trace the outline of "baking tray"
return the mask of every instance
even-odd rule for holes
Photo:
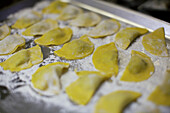
[[[45,52],[47,56],[42,63],[36,65],[28,69],[15,73],[8,71],[4,71],[0,66],[0,85],[7,86],[11,94],[1,101],[0,99],[0,113],[93,113],[96,102],[101,96],[112,92],[118,90],[130,90],[139,92],[143,95],[135,102],[134,102],[125,108],[124,113],[138,113],[145,110],[150,112],[159,109],[163,113],[170,113],[170,107],[158,106],[151,102],[146,99],[154,89],[154,88],[162,82],[164,78],[164,74],[170,63],[169,57],[158,57],[150,54],[146,51],[144,49],[141,42],[142,40],[142,36],[135,40],[127,50],[123,50],[118,47],[119,67],[119,73],[116,78],[113,76],[109,81],[105,81],[97,91],[93,97],[87,105],[83,106],[77,105],[70,101],[64,89],[72,82],[79,78],[75,75],[74,70],[77,69],[77,71],[86,70],[96,70],[93,65],[92,60],[92,55],[89,56],[83,59],[75,60],[64,60],[59,57],[54,55],[53,51],[61,48],[63,46],[54,46],[49,48],[49,52]],[[48,63],[57,62],[57,61],[66,62],[70,63],[70,67],[68,73],[67,73],[61,77],[62,90],[60,94],[55,96],[47,96],[38,94],[31,86],[31,76],[40,66],[50,64]],[[124,70],[130,59],[131,55],[131,50],[135,50],[143,52],[149,56],[152,60],[155,67],[155,71],[153,75],[147,80],[140,82],[135,83],[133,82],[126,82],[120,81],[120,77],[121,77]],[[93,11],[101,14],[102,19],[113,18],[118,19],[121,25],[121,29],[128,27],[138,26],[148,28],[143,25],[132,21],[110,12],[107,8],[115,6],[121,9],[125,9],[116,5],[109,5],[106,7],[102,5],[109,4],[101,1],[79,0],[75,0],[70,2],[70,3],[78,6],[84,8],[85,11]],[[69,26],[73,31],[73,35],[71,40],[76,39],[83,35],[88,33],[93,27],[85,28],[80,28],[68,25],[69,22],[59,21],[59,26],[62,27]],[[115,34],[104,38],[99,39],[95,39],[89,38],[95,44],[95,48],[101,45],[103,45],[114,41]],[[4,21],[0,23],[1,25],[4,24],[12,25],[20,15],[22,15],[25,11],[30,9],[25,9],[11,15]],[[41,11],[41,9],[49,4],[49,1],[41,1],[36,4],[32,9],[37,11]],[[23,36],[26,40],[26,48],[29,48],[35,46],[34,41],[33,43],[34,37],[29,37]],[[159,20],[159,26],[149,29],[154,30],[163,25],[163,24],[167,25],[170,23],[163,22]],[[16,33],[20,34],[25,30],[12,29],[11,33]],[[0,62],[1,62],[13,55],[7,55],[5,56],[0,56]],[[59,15],[44,15],[43,19],[48,18],[55,18]],[[166,41],[168,50],[170,53],[170,41],[167,39]],[[158,19],[152,19],[152,17],[149,17],[149,22],[153,22]],[[99,6],[107,9],[107,10],[103,10],[98,8]],[[135,11],[135,17],[138,17],[137,13]],[[167,35],[170,34],[166,30]],[[127,13],[132,11],[127,10]],[[95,6],[91,5],[97,5]]]
[[[164,27],[165,31],[165,36],[166,34],[167,39],[170,39],[170,23],[166,22],[148,15],[138,12],[135,11],[121,6],[117,5],[113,3],[109,3],[104,1],[98,0],[73,0],[72,3],[89,10],[93,11],[111,18],[114,18],[123,22],[133,25],[137,27],[144,27],[148,29],[148,30],[152,32],[154,30],[161,27]]]

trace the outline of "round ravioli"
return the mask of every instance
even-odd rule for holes
[[[22,31],[22,35],[29,36],[42,35],[47,32],[53,29],[58,27],[58,22],[55,20],[49,19],[45,19],[47,20],[43,20],[33,25],[28,28],[23,32]]]
[[[94,28],[89,32],[89,36],[93,38],[99,38],[111,35],[117,32],[120,28],[120,24],[117,20],[111,19],[107,19],[109,20],[105,20],[100,23]]]
[[[87,13],[79,14],[76,18],[70,21],[70,25],[81,27],[89,27],[94,26],[99,23],[101,19],[100,16],[94,13],[90,12]]]
[[[32,76],[32,85],[33,87],[36,91],[41,93],[42,94],[49,95],[51,96],[59,93],[61,88],[60,78],[63,74],[63,73],[69,66],[69,64],[68,63],[60,62],[54,62],[56,63],[52,63],[45,66],[40,67]]]
[[[131,27],[133,28],[126,28],[116,34],[115,41],[115,42],[119,47],[123,49],[127,49],[132,42],[138,37],[141,35],[142,35],[148,32],[148,30],[143,28]]]
[[[97,102],[96,106],[95,107],[95,113],[123,113],[124,108],[129,104],[134,101],[139,97],[141,96],[141,94],[137,92],[132,91],[120,90],[121,91],[116,91],[109,94],[101,97]]]
[[[11,33],[11,30],[6,24],[0,27],[0,40],[2,40],[3,39]]]
[[[42,15],[37,12],[33,11],[30,11],[28,14],[23,16],[16,21],[14,25],[12,25],[12,28],[16,28],[21,29],[26,28],[34,24],[42,19]]]
[[[2,66],[4,70],[9,70],[13,72],[15,72],[30,68],[31,67],[34,65],[39,63],[43,61],[43,55],[41,51],[41,48],[38,46],[37,46],[27,49],[22,50],[16,53],[5,61],[0,63],[0,66]]]
[[[40,45],[59,45],[63,44],[67,42],[71,39],[72,35],[72,30],[70,28],[66,27],[67,28],[56,28],[52,30],[51,30],[43,35],[43,36],[35,40],[35,44],[36,43]]]
[[[142,81],[147,79],[151,76],[154,71],[154,66],[152,62],[150,57],[149,57],[145,54],[141,52],[132,50],[132,53],[130,61],[127,66],[120,80],[125,81],[137,82]]]
[[[162,84],[156,87],[154,91],[152,92],[148,98],[148,100],[152,101],[153,102],[158,105],[169,106],[170,106],[170,81],[169,83],[170,79],[170,70],[167,70],[166,73],[165,78]]]
[[[65,8],[64,9],[61,13],[58,18],[60,20],[64,20],[64,21],[75,18],[76,17],[80,14],[83,13],[83,10],[77,7],[72,5],[69,5]]]
[[[17,34],[13,34],[15,35],[10,35],[8,36],[4,39],[0,41],[0,49],[1,47],[0,51],[0,55],[8,55],[13,53],[20,47],[21,47],[25,45],[25,39],[19,35]]]
[[[148,34],[143,37],[142,43],[145,49],[145,50],[154,55],[160,56],[164,57],[162,56],[168,56],[168,51],[166,47],[166,43],[165,38],[164,28],[160,28],[158,29],[153,32]]]
[[[94,48],[94,44],[90,41],[86,35],[83,36],[78,39],[76,39],[68,43],[64,44],[62,48],[59,50],[53,52],[60,57],[64,57],[63,58],[71,60],[76,59],[80,59],[85,57],[89,55],[93,52]]]
[[[48,6],[43,9],[42,10],[43,13],[51,14],[53,13],[56,14],[54,13],[58,14],[61,13],[63,9],[67,6],[67,3],[63,2],[59,0],[56,0],[54,1]]]
[[[118,73],[118,51],[114,43],[113,42],[105,45],[103,45],[97,48],[93,55],[92,60],[95,67],[97,69],[103,72],[112,74],[116,76]]]
[[[92,71],[91,73],[89,70],[87,74],[86,71],[82,71],[84,72],[79,73],[79,78],[68,86],[66,89],[66,92],[70,99],[77,104],[86,105],[90,100],[97,89],[105,79],[106,79],[104,75],[103,76],[100,72],[96,72]]]

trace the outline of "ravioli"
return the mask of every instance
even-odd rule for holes
[[[61,84],[60,86],[61,82],[60,84],[60,78],[64,72],[69,66],[69,63],[59,62],[54,62],[56,63],[52,63],[45,66],[40,67],[32,76],[32,83],[34,88],[41,91],[48,92],[48,94],[54,95],[59,93],[60,92]]]
[[[94,72],[94,70],[91,74],[90,72],[86,73],[86,71],[84,71],[85,73],[86,74],[82,73],[78,73],[80,74],[78,79],[72,83],[67,87],[66,88],[66,92],[70,99],[77,104],[84,105],[86,105],[90,100],[94,94],[97,89],[100,85],[107,77],[106,78],[104,74],[103,76],[100,72]]]
[[[55,20],[50,19],[46,19],[44,20],[43,20],[33,25],[28,28],[23,32],[22,31],[22,35],[29,36],[43,35],[45,33],[53,29],[58,27],[58,22]]]
[[[0,66],[2,66],[4,70],[9,70],[13,72],[15,72],[30,68],[31,67],[34,65],[39,63],[43,61],[43,55],[41,51],[41,49],[38,45],[36,46],[28,49],[20,50],[20,51],[16,53],[5,61],[1,63],[0,62]]]
[[[116,91],[109,94],[101,97],[97,102],[96,106],[95,107],[95,113],[122,113],[124,108],[129,104],[134,101],[139,97],[141,96],[141,94],[137,92],[132,91],[120,90],[118,91]]]
[[[42,10],[43,13],[52,14],[57,14],[61,13],[63,9],[67,6],[67,3],[63,2],[59,0],[56,0],[54,1],[48,6],[43,9]]]
[[[42,15],[39,13],[35,11],[32,11],[28,14],[23,16],[16,21],[14,25],[12,25],[12,29],[13,28],[21,29],[26,28],[34,24],[42,19]]]
[[[154,91],[152,92],[148,98],[148,100],[152,101],[153,102],[158,105],[169,106],[170,106],[170,81],[169,83],[170,79],[170,70],[167,70],[166,73],[165,78],[162,84],[156,87]]]
[[[92,54],[92,53],[94,49],[94,44],[88,39],[87,35],[84,35],[78,39],[76,39],[68,43],[64,44],[62,48],[59,50],[53,52],[60,57],[62,57],[69,60],[78,59],[84,58],[85,57],[91,54]]]
[[[0,28],[0,40],[2,40],[3,39],[11,33],[11,29],[7,26],[9,25],[4,24],[6,25],[2,25]]]
[[[0,49],[1,47],[0,51],[0,55],[8,55],[13,53],[18,49],[24,46],[25,44],[25,39],[19,35],[17,34],[12,34],[14,35],[10,35],[8,36],[4,39],[0,41]]]
[[[166,43],[165,38],[164,28],[160,28],[158,29],[153,32],[148,34],[143,37],[142,43],[145,49],[145,50],[154,55],[161,56],[161,57],[168,56],[168,51],[166,47]]]
[[[120,24],[117,20],[111,19],[107,19],[109,20],[105,20],[101,22],[94,28],[89,32],[89,36],[93,38],[99,38],[111,35],[117,32],[120,28]]]
[[[118,68],[119,70],[118,63],[118,51],[113,41],[112,43],[111,43],[104,45],[101,46],[97,48],[93,55],[92,60],[95,67],[97,69],[103,72],[112,74],[116,76],[118,73]]]
[[[56,28],[52,30],[51,30],[43,35],[43,36],[35,40],[35,43],[41,45],[59,45],[63,44],[67,42],[71,39],[72,35],[72,30],[70,28],[66,27],[64,28]]]
[[[154,66],[152,62],[150,57],[149,57],[145,54],[141,52],[132,50],[130,62],[128,64],[120,80],[124,81],[137,82],[142,81],[147,79],[151,76],[154,71]]]
[[[70,25],[80,27],[89,27],[94,26],[100,22],[101,21],[101,17],[98,15],[94,13],[90,12],[87,13],[79,14],[76,18],[70,21]]]
[[[128,27],[130,28],[126,28],[116,34],[115,38],[115,42],[119,47],[123,49],[127,49],[129,46],[137,37],[142,35],[148,32],[148,30],[143,28],[133,27]]]
[[[64,8],[58,18],[60,20],[64,20],[64,21],[72,19],[76,17],[80,14],[83,13],[83,10],[77,7],[72,5],[69,5],[65,8]]]

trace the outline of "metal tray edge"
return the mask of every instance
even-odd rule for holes
[[[123,7],[114,4],[110,4],[108,3],[103,1],[93,0],[71,0],[70,2],[73,4],[78,6],[92,11],[108,17],[117,19],[118,20],[126,23],[129,24],[133,25],[137,27],[141,27],[146,28],[151,32],[160,27],[164,27],[165,31],[165,37],[170,40],[170,23],[163,21],[145,14],[140,13]]]

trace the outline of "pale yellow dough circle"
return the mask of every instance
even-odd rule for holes
[[[123,49],[127,49],[132,42],[138,37],[148,32],[148,30],[144,28],[133,27],[129,27],[127,28],[126,28],[118,32],[115,37],[115,41],[116,45],[119,45],[117,46]]]
[[[76,39],[63,45],[63,47],[59,50],[53,52],[56,54],[56,55],[65,59],[71,60],[76,59],[80,59],[85,57],[91,54],[92,54],[92,53],[94,49],[94,44],[87,38],[89,37],[85,35],[83,36],[78,39]]]
[[[18,19],[16,21],[14,24],[13,26],[12,24],[12,28],[21,29],[26,28],[34,24],[42,19],[42,15],[39,13],[35,11],[32,11],[28,12],[27,16],[26,14]]]
[[[70,99],[77,104],[84,105],[86,105],[90,100],[97,89],[102,83],[103,81],[107,79],[107,75],[104,75],[99,72],[89,71],[84,71],[79,73],[79,78],[68,86],[67,88],[66,86],[66,92]]]
[[[101,22],[95,27],[90,31],[88,35],[93,38],[99,38],[107,36],[112,35],[117,32],[120,28],[120,24],[117,20],[111,19],[107,19],[109,20],[105,20]]]
[[[38,69],[32,76],[32,81],[31,79],[32,85],[32,87],[38,92],[44,95],[52,96],[60,93],[61,89],[60,77],[62,76],[64,71],[69,67],[69,63],[59,62],[54,62],[56,63],[51,63],[47,65],[43,66],[39,68]]]
[[[170,81],[169,83],[170,79],[170,70],[167,70],[165,74],[165,78],[161,85],[158,85],[149,96],[148,99],[148,100],[153,102],[154,103],[158,105],[169,106],[170,106]]]
[[[166,47],[166,43],[165,38],[164,28],[159,28],[153,32],[148,34],[143,37],[142,43],[145,49],[145,50],[154,55],[160,56],[163,57],[167,57],[168,55],[168,51]]]
[[[138,82],[146,80],[153,74],[154,70],[154,64],[152,62],[151,58],[145,54],[141,52],[133,50],[132,50],[131,54],[131,58],[122,76],[120,80],[123,81],[134,82]]]
[[[141,94],[137,92],[125,90],[118,90],[120,91],[116,91],[109,94],[101,97],[97,102],[96,106],[95,107],[95,112],[93,113],[123,113],[124,108],[129,104],[134,101],[139,97],[141,96]]]
[[[46,33],[41,37],[35,40],[34,40],[36,44],[43,45],[59,45],[63,44],[67,42],[71,39],[72,35],[72,30],[70,28],[66,27],[64,28],[57,28],[53,29]]]
[[[70,21],[70,25],[80,27],[89,27],[94,26],[100,22],[101,21],[101,17],[100,16],[96,14],[91,12],[87,12],[87,13],[80,14],[74,19]]]
[[[49,6],[48,6],[43,9],[42,8],[42,13],[49,14],[57,14],[61,13],[63,9],[67,6],[67,3],[63,2],[59,0],[54,0],[56,1],[51,2]]]
[[[37,44],[37,46],[27,49],[20,50],[20,51],[16,53],[12,56],[3,62],[0,63],[0,66],[2,66],[4,70],[9,70],[13,72],[17,72],[22,70],[27,69],[33,66],[34,65],[39,63],[43,61],[43,55],[41,51],[41,49]]]
[[[0,41],[0,49],[1,47],[0,51],[0,55],[8,55],[13,53],[20,47],[24,46],[25,44],[25,39],[21,36],[17,34],[13,34],[15,35],[10,35],[8,36],[4,39]]]
[[[80,14],[84,12],[83,11],[82,9],[72,5],[69,5],[65,8],[64,9],[61,13],[58,18],[60,20],[65,20],[63,21],[69,20],[75,18]]]
[[[118,74],[118,68],[119,70],[118,63],[118,51],[114,43],[115,42],[111,42],[111,43],[103,45],[98,47],[94,53],[92,59],[94,65],[96,69],[100,70],[99,71],[111,74],[115,76]]]
[[[29,36],[43,35],[45,33],[53,29],[58,27],[58,22],[56,20],[50,19],[47,19],[43,20],[29,27],[23,32],[22,31],[22,35]]]
[[[4,24],[6,25],[2,25],[0,28],[0,40],[2,40],[3,39],[11,33],[11,29],[7,26],[9,25]]]

